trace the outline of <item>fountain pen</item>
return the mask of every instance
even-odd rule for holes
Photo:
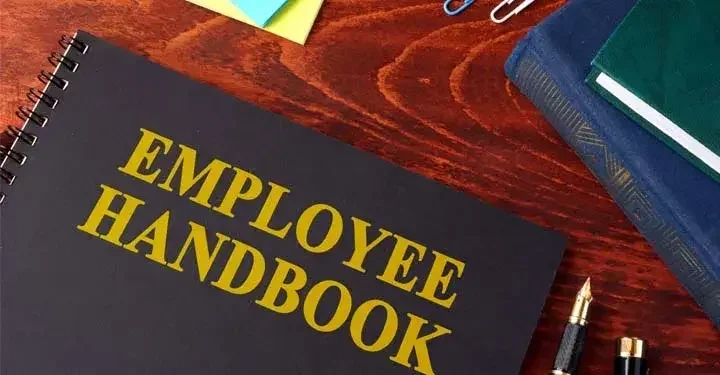
[[[577,371],[582,353],[587,332],[588,316],[589,310],[592,300],[590,278],[588,278],[583,286],[576,296],[572,311],[562,337],[554,362],[553,369],[549,374],[556,375],[575,375]]]

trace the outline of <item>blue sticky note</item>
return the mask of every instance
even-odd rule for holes
[[[265,27],[272,17],[285,5],[288,0],[232,0],[233,5],[240,9],[244,13],[254,22],[259,26]]]

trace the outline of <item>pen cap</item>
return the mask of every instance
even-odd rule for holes
[[[645,359],[647,352],[647,344],[644,340],[637,338],[623,337],[616,340],[616,356],[626,358],[638,358]]]

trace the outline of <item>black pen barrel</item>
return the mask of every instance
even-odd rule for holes
[[[647,360],[643,358],[623,357],[616,357],[614,364],[614,375],[647,375],[648,371],[648,367]]]
[[[575,375],[579,367],[580,361],[587,332],[587,326],[575,323],[568,323],[565,328],[555,359],[553,369],[555,374],[564,374]]]

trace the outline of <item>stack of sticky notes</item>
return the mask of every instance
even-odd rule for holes
[[[195,4],[248,24],[258,27],[299,44],[305,44],[308,36],[324,0],[186,0]]]

